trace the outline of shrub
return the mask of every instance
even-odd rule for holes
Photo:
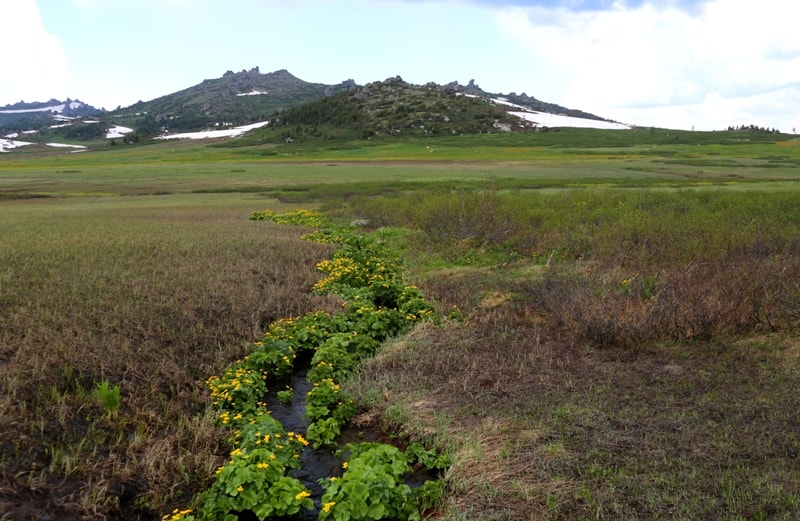
[[[568,334],[572,333],[600,347],[620,346],[634,347],[650,341],[669,340],[675,341],[706,340],[761,330],[788,330],[800,325],[800,261],[790,257],[765,262],[745,254],[738,254],[714,261],[700,262],[652,276],[635,275],[620,278],[618,270],[589,274],[558,269],[549,269],[541,280],[530,282],[526,291],[528,299],[535,309],[555,327]]]

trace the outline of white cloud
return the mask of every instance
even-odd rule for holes
[[[205,4],[207,0],[123,0],[126,4],[142,6],[145,4],[149,4],[148,8],[159,7],[198,7],[198,4]],[[82,10],[87,11],[105,8],[111,8],[116,7],[106,0],[70,0],[74,6]],[[123,2],[119,0],[115,0],[118,4]]]
[[[784,132],[792,132],[794,128],[800,129],[800,86],[794,86],[749,96],[724,97],[718,93],[711,93],[702,100],[696,103],[668,105],[637,108],[613,108],[614,114],[603,114],[608,117],[645,126],[655,126],[668,128],[705,130],[722,129],[732,126],[755,124],[761,126],[774,127]]]
[[[0,82],[0,105],[21,101],[46,101],[52,97],[68,95],[69,77],[66,54],[58,38],[47,32],[42,23],[36,0],[15,0],[3,3],[3,46],[1,51],[3,76],[14,80]]]
[[[562,8],[509,8],[498,11],[497,18],[500,25],[542,69],[563,76],[555,90],[540,94],[542,98],[609,117],[619,114],[655,116],[662,113],[661,108],[679,107],[688,113],[700,114],[702,107],[732,111],[728,118],[709,114],[710,120],[777,126],[790,124],[787,108],[763,101],[779,91],[781,101],[790,104],[796,114],[800,99],[797,95],[800,82],[800,40],[797,36],[796,20],[800,17],[800,3],[783,0],[711,0],[687,12],[678,3],[646,2],[636,7],[628,7],[620,0],[607,10],[573,11]],[[692,123],[686,121],[680,128],[691,127]],[[753,119],[740,121],[745,116]]]

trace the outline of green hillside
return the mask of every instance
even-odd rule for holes
[[[109,113],[105,120],[133,128],[143,136],[155,135],[164,131],[177,132],[202,130],[208,128],[226,128],[265,119],[277,110],[283,110],[355,87],[351,79],[338,85],[328,85],[303,81],[285,70],[263,74],[256,68],[235,73],[228,70],[221,78],[209,79],[186,89],[148,101],[140,101],[131,106]]]

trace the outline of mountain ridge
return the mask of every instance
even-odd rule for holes
[[[235,72],[228,70],[219,78],[208,79],[187,88],[146,102],[140,101],[128,107],[112,111],[108,116],[118,118],[144,135],[153,135],[165,132],[195,131],[210,127],[230,127],[267,119],[269,114],[356,87],[354,80],[347,80],[335,85],[307,82],[296,77],[285,69],[263,74],[256,68]]]
[[[206,79],[185,89],[109,111],[95,108],[78,100],[19,103],[0,108],[0,129],[7,131],[46,130],[48,134],[58,133],[61,126],[71,125],[79,127],[86,117],[93,116],[86,124],[99,122],[106,127],[126,126],[139,138],[212,129],[227,129],[267,120],[287,122],[287,118],[306,124],[310,113],[316,111],[314,126],[348,123],[331,114],[329,122],[318,119],[334,103],[345,103],[342,97],[324,107],[325,101],[338,95],[348,98],[349,107],[341,106],[335,110],[347,112],[350,119],[360,119],[358,131],[365,137],[377,134],[391,134],[391,127],[421,128],[426,133],[450,132],[458,133],[542,127],[548,125],[509,115],[512,110],[535,111],[597,121],[610,121],[594,114],[542,101],[525,93],[493,93],[482,90],[472,78],[465,86],[456,81],[441,85],[434,82],[418,85],[406,82],[399,76],[361,86],[350,78],[337,84],[311,83],[298,78],[285,69],[262,74],[258,66],[236,72],[229,70],[217,78]],[[77,128],[71,128],[70,136],[83,135]],[[359,103],[368,112],[356,114]],[[469,97],[480,98],[482,102],[466,102]],[[379,91],[386,95],[385,100],[376,97]],[[82,133],[97,136],[99,131]],[[491,106],[477,106],[485,101]],[[424,120],[431,124],[426,130]]]
[[[28,102],[22,101],[0,107],[0,128],[25,131],[56,122],[68,121],[75,118],[89,117],[103,114],[106,110],[96,108],[77,99],[66,98],[64,102],[52,97],[48,102]]]
[[[539,101],[525,94],[498,95],[484,91],[472,80],[465,86],[456,82],[440,85],[432,82],[422,85],[412,84],[397,76],[301,105],[276,114],[270,120],[270,125],[254,132],[260,139],[270,141],[282,139],[289,143],[299,139],[369,138],[391,136],[426,136],[478,134],[482,133],[539,131],[558,126],[580,126],[593,128],[622,129],[631,127],[606,120],[589,113]]]

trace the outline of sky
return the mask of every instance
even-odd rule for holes
[[[396,76],[415,84],[475,81],[486,92],[524,94],[627,124],[681,129],[712,130],[751,124],[790,132],[800,128],[800,0],[389,0],[0,0],[0,106],[21,101],[77,99],[108,110],[159,97],[232,72],[259,67],[262,73],[283,69],[308,82],[335,84],[348,79],[364,84]]]

